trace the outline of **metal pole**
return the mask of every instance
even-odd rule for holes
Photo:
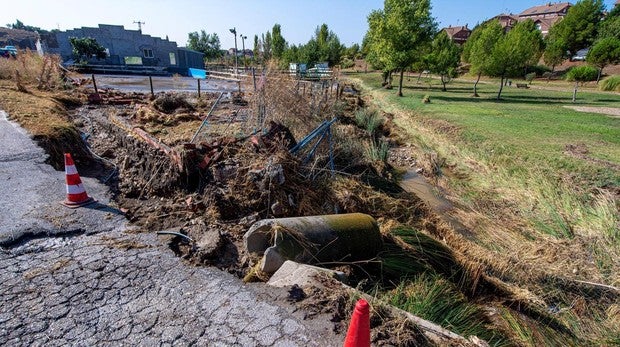
[[[151,94],[154,98],[154,91],[153,87],[152,76],[149,75],[149,79],[150,87]]]
[[[242,40],[243,58],[244,69],[244,73],[245,73],[246,67],[246,58],[245,49],[244,40],[247,39],[247,36],[243,36],[241,33],[240,36]]]
[[[93,74],[91,75],[95,91],[95,93],[98,93],[98,90],[95,78],[95,75]]]
[[[200,79],[197,79],[198,93],[198,98],[202,97],[201,96],[201,84]]]
[[[200,131],[207,122],[208,119],[217,105],[221,99],[224,93],[225,92],[221,92],[218,98],[211,108],[209,112],[194,135],[190,141],[190,143],[194,143],[193,142],[196,138],[198,135]]]
[[[238,61],[237,42],[237,36],[236,27],[232,28],[234,29],[229,29],[230,32],[233,33],[234,37],[235,47],[235,74],[238,74]]]

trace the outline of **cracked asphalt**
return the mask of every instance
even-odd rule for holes
[[[170,251],[154,233],[135,233],[126,224],[125,218],[110,202],[107,187],[92,179],[82,177],[87,192],[99,201],[88,208],[69,209],[59,204],[65,197],[64,172],[58,172],[45,163],[45,155],[20,128],[6,120],[6,114],[0,111],[0,202],[2,209],[0,220],[0,345],[17,346],[65,346],[122,345],[155,346],[332,346],[341,345],[344,337],[334,333],[330,322],[324,317],[308,320],[285,300],[287,293],[284,289],[244,284],[237,278],[218,269],[186,265]]]

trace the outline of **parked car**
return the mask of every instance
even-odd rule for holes
[[[14,57],[17,55],[17,51],[16,47],[12,46],[6,46],[2,48],[0,48],[0,57],[6,57],[4,58]]]
[[[570,61],[585,61],[587,55],[589,51],[589,48],[585,48],[585,49],[578,50],[575,55],[573,55],[570,59]]]

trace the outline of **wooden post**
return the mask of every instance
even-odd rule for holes
[[[95,76],[93,73],[91,76],[95,91],[95,93],[98,93],[98,90],[95,78]]]
[[[201,96],[201,83],[200,79],[197,79],[198,94],[198,98],[202,97]]]
[[[149,75],[149,79],[150,87],[151,94],[154,98],[154,91],[153,87],[152,76]]]
[[[306,85],[307,84],[303,83],[303,95],[305,96]]]

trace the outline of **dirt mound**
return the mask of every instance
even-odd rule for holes
[[[184,95],[178,94],[167,93],[157,97],[153,102],[154,108],[161,112],[163,112],[167,114],[171,114],[177,111],[177,110],[190,111],[194,110],[194,107],[189,103]]]

